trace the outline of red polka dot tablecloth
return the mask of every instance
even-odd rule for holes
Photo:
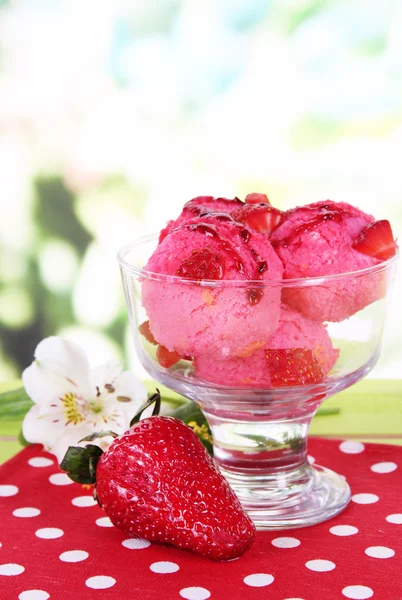
[[[402,600],[402,447],[381,445],[311,439],[309,445],[310,459],[333,469],[346,477],[352,488],[352,502],[339,517],[313,527],[273,532],[258,532],[255,544],[244,557],[230,562],[217,563],[177,549],[127,537],[115,528],[93,500],[89,487],[76,484],[60,471],[53,457],[36,445],[26,448],[0,468],[0,600],[7,600],[116,600],[321,600],[347,599]]]

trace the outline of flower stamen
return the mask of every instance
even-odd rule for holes
[[[74,426],[84,422],[85,418],[80,409],[77,394],[70,392],[60,399],[64,406],[64,410],[65,414],[67,420],[65,424],[66,426],[73,422]]]

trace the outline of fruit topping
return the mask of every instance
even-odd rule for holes
[[[225,270],[225,262],[224,258],[213,251],[211,247],[207,246],[199,250],[193,250],[190,256],[184,259],[176,272],[177,276],[198,280],[220,280],[223,278]]]
[[[253,230],[265,234],[270,235],[283,221],[285,217],[283,212],[265,203],[260,203],[258,204],[248,204],[232,213],[233,218],[239,222],[244,224]]]
[[[169,368],[178,362],[181,358],[180,354],[175,351],[171,351],[162,345],[158,345],[157,349],[156,354],[157,359],[160,365],[165,368]]]
[[[293,348],[289,349],[270,349],[266,350],[266,359],[271,378],[272,387],[281,387],[303,385],[318,383],[323,380],[323,372],[313,351],[308,349],[298,348]]]
[[[149,342],[154,345],[157,345],[158,343],[155,339],[150,329],[150,325],[148,320],[144,322],[139,326],[139,331],[144,338]]]
[[[378,259],[385,260],[391,258],[396,252],[397,247],[395,242],[390,224],[388,220],[380,220],[372,223],[365,227],[353,244],[354,249],[362,253]]]
[[[245,200],[246,204],[256,204],[263,203],[270,204],[270,202],[268,198],[265,194],[255,193],[251,193],[246,196]]]

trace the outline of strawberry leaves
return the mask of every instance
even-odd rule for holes
[[[95,445],[88,444],[85,448],[73,446],[69,447],[59,467],[66,472],[72,481],[82,484],[94,484],[96,480],[96,469],[99,459],[103,453],[102,449]]]

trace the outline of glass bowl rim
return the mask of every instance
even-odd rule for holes
[[[313,277],[264,280],[196,280],[175,275],[168,275],[150,271],[136,266],[124,259],[128,252],[139,246],[157,239],[160,235],[155,233],[140,237],[122,246],[117,255],[117,259],[122,270],[128,271],[141,279],[146,279],[173,284],[194,285],[215,288],[230,287],[249,288],[250,286],[259,288],[274,287],[306,287],[361,277],[388,270],[397,262],[400,252],[398,248],[393,256],[375,265],[354,271]]]

